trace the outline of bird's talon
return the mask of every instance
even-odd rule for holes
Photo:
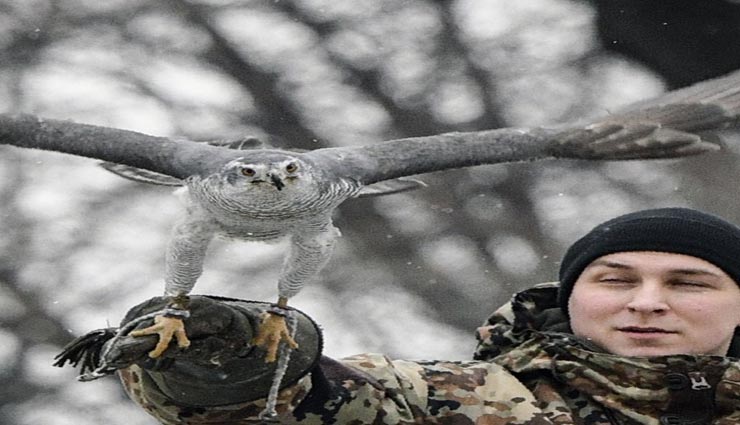
[[[258,327],[257,335],[251,341],[253,345],[259,346],[266,349],[265,363],[271,363],[276,361],[280,342],[284,341],[292,349],[297,349],[298,345],[294,339],[290,335],[284,315],[273,313],[269,311],[263,314],[261,323]]]
[[[158,335],[159,339],[157,344],[154,349],[148,353],[150,358],[157,358],[161,356],[168,347],[174,336],[179,348],[187,348],[191,344],[186,334],[183,321],[181,318],[165,316],[155,316],[153,325],[143,329],[133,331],[129,334],[134,337],[149,335]]]

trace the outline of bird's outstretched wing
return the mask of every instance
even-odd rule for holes
[[[307,154],[317,161],[330,163],[344,175],[352,176],[364,184],[370,184],[389,179],[446,169],[493,163],[524,161],[548,158],[562,158],[612,160],[670,158],[691,155],[719,149],[719,145],[705,136],[706,132],[740,124],[740,70],[728,75],[669,93],[651,100],[635,104],[624,110],[587,123],[551,128],[514,129],[510,128],[470,133],[451,133],[432,136],[394,140],[367,146],[321,149]]]
[[[92,158],[114,163],[143,169],[181,179],[194,175],[207,175],[219,169],[221,165],[239,156],[238,151],[202,143],[151,136],[136,132],[58,120],[44,119],[30,115],[18,115],[0,114],[0,144],[54,151]]]
[[[99,165],[106,170],[123,178],[141,183],[168,186],[181,186],[185,184],[184,179],[173,177],[169,175],[151,171],[141,168],[110,162],[104,162]],[[201,142],[209,145],[228,149],[239,150],[262,149],[269,146],[259,139],[255,137],[245,137],[234,140],[223,140],[207,141]]]

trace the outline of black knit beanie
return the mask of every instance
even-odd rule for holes
[[[563,312],[568,316],[568,303],[575,282],[586,267],[594,260],[602,256],[613,253],[635,251],[653,251],[691,255],[705,260],[720,268],[740,285],[740,228],[718,217],[695,210],[683,208],[662,208],[641,211],[620,216],[599,225],[574,243],[567,251],[561,263],[559,274],[560,288],[558,295],[558,302]]]

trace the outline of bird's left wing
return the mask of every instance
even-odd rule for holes
[[[526,161],[552,158],[611,160],[673,158],[702,153],[719,149],[718,144],[705,136],[706,132],[740,124],[740,70],[725,76],[666,94],[655,99],[633,105],[622,111],[587,123],[553,128],[510,128],[464,133],[451,133],[432,136],[393,140],[365,146],[321,149],[305,154],[335,170],[340,177],[353,179],[364,185],[372,184],[384,180],[447,169],[494,163]]]
[[[206,175],[218,170],[222,164],[239,156],[238,151],[185,140],[176,141],[168,138],[151,136],[136,132],[58,120],[44,119],[30,115],[20,115],[0,114],[0,144],[59,152],[81,156],[142,169],[180,179],[184,179],[193,175]]]

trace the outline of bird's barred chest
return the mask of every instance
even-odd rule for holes
[[[280,219],[274,220],[270,219],[254,220],[230,220],[227,222],[218,222],[219,234],[225,237],[244,240],[257,241],[269,241],[281,238],[291,234],[313,230],[325,229],[330,226],[332,222],[330,213],[326,215],[311,217],[311,219]]]
[[[310,193],[286,190],[252,194],[248,196],[231,196],[214,188],[201,185],[188,186],[187,195],[191,208],[195,208],[219,226],[219,233],[227,237],[249,240],[266,241],[284,236],[298,231],[302,232],[321,229],[331,225],[331,216],[334,209],[342,202],[356,193],[357,189],[344,185],[335,185],[328,190]]]

